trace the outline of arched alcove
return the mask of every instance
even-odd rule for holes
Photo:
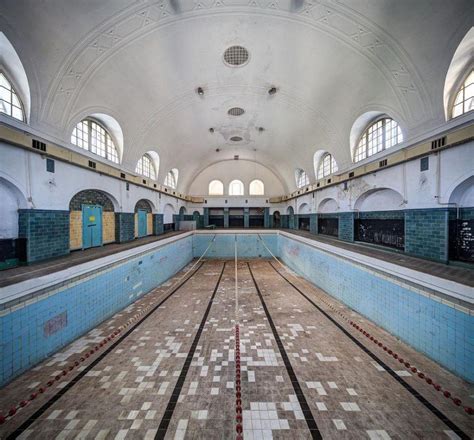
[[[305,202],[305,203],[300,204],[300,205],[298,208],[298,214],[310,214],[311,212],[311,208],[309,204]]]
[[[405,203],[402,195],[393,189],[385,188],[376,188],[368,191],[360,195],[354,204],[354,208],[359,211],[387,211],[404,209]]]
[[[163,215],[164,214],[163,218],[163,222],[164,224],[168,224],[173,223],[173,216],[175,213],[176,212],[174,206],[168,203],[164,207]]]
[[[0,177],[0,195],[2,214],[0,224],[0,239],[18,238],[18,210],[27,207],[27,203],[26,199],[17,187],[6,179]]]
[[[461,207],[474,207],[474,176],[470,176],[455,187],[451,194],[449,198],[449,203],[454,203]]]
[[[319,204],[318,209],[318,213],[331,213],[339,211],[339,207],[337,202],[335,199],[331,198],[324,198]]]

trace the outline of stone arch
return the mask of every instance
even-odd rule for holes
[[[149,200],[145,199],[139,199],[135,205],[134,212],[134,233],[135,237],[142,237],[146,235],[153,235],[153,204]],[[146,218],[142,218],[144,222],[146,219],[146,231],[143,225],[141,232],[140,227],[141,216],[144,215],[141,211],[146,211]]]
[[[181,206],[179,210],[179,215],[182,216],[187,214],[187,209],[185,208],[187,207]]]
[[[319,213],[331,213],[339,211],[339,207],[337,202],[335,199],[331,198],[325,198],[319,203],[318,210]]]
[[[312,213],[311,212],[311,208],[309,204],[305,202],[302,202],[298,208],[298,214],[303,214],[303,215]]]
[[[154,210],[154,206],[153,206],[152,202],[146,199],[141,199],[136,202],[134,210],[135,214],[139,209],[143,210],[147,211],[146,212],[151,214]]]
[[[281,226],[281,215],[279,210],[275,210],[273,213],[273,227],[276,228],[280,228]]]
[[[83,205],[96,205],[102,207],[102,244],[112,243],[116,240],[115,233],[115,207],[111,196],[107,193],[103,191],[94,189],[85,189],[75,194],[71,199],[69,204],[70,218],[70,250],[83,248],[83,220],[82,213]]]
[[[470,176],[457,185],[453,190],[450,195],[449,199],[449,203],[454,203],[461,207],[474,207],[474,176]]]
[[[291,206],[290,205],[287,209],[287,215],[293,215],[294,213],[294,208]]]
[[[173,216],[175,213],[175,209],[173,205],[169,203],[168,203],[164,206],[163,215],[163,220],[164,224],[168,224],[173,223]]]
[[[0,223],[0,239],[17,238],[18,236],[18,219],[19,217],[18,210],[21,209],[27,208],[27,201],[25,197],[18,187],[6,179],[0,177],[0,200],[2,200],[2,220]]]
[[[388,211],[404,209],[405,203],[402,195],[393,189],[387,188],[377,188],[365,192],[358,197],[354,205],[354,209],[361,211]]]

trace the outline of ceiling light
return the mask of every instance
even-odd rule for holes
[[[217,147],[215,151],[217,152],[220,152],[220,149],[218,148]]]
[[[198,95],[203,96],[204,94],[204,89],[202,87],[198,87],[197,90]]]
[[[212,128],[209,128],[209,132],[212,133],[214,133],[215,129],[214,131],[214,128],[210,127]]]
[[[268,91],[269,95],[274,95],[277,91],[276,87],[272,86]]]
[[[258,127],[258,131],[261,132],[263,132],[265,130],[264,127]]]

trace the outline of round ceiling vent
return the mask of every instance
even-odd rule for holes
[[[239,116],[245,113],[244,109],[239,107],[234,107],[228,110],[228,114],[232,116]]]
[[[247,63],[249,59],[249,53],[245,47],[239,46],[232,46],[225,50],[223,57],[226,64],[233,67],[237,66],[241,66]]]
[[[243,138],[239,136],[233,136],[229,139],[234,142],[239,142],[243,140]]]

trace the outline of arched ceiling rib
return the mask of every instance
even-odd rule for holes
[[[180,169],[179,190],[187,188],[199,171],[212,163],[230,159],[235,155],[265,164],[290,188],[294,188],[294,169],[301,166],[313,180],[313,153],[322,148],[335,156],[341,170],[351,165],[349,142],[350,129],[362,110],[392,112],[406,128],[408,139],[434,127],[443,121],[442,97],[446,60],[453,58],[453,43],[445,38],[462,38],[460,29],[466,33],[474,18],[474,8],[470,0],[454,0],[447,4],[442,0],[383,0],[368,3],[362,0],[283,0],[271,2],[260,0],[204,0],[142,1],[112,0],[69,2],[51,0],[47,3],[30,0],[4,0],[0,20],[8,28],[24,30],[12,37],[12,45],[19,34],[29,42],[18,45],[37,70],[27,74],[38,78],[39,90],[32,91],[33,109],[39,109],[34,121],[36,128],[68,140],[77,115],[89,109],[111,114],[120,122],[124,137],[123,167],[132,171],[137,161],[150,147],[159,153],[161,170],[176,168]],[[243,68],[230,68],[223,63],[222,54],[227,47],[235,44],[247,47],[251,58]],[[243,116],[229,116],[227,110],[233,107],[245,109]],[[241,144],[228,141],[232,136],[243,137]],[[271,97],[267,92],[273,85],[278,92]],[[196,87],[203,87],[204,96],[196,94]]]

